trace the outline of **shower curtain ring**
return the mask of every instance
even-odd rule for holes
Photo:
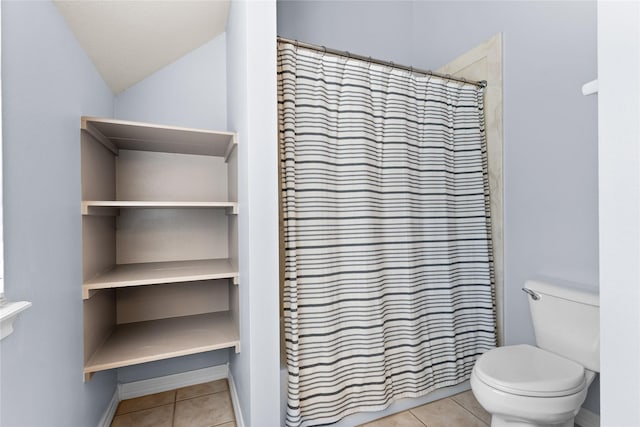
[[[322,46],[323,51],[322,52],[322,57],[324,57],[326,55],[327,51],[327,50],[326,46]]]

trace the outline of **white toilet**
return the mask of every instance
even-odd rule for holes
[[[492,416],[491,427],[509,426],[514,427],[574,427],[574,419],[586,397],[588,388],[599,369],[599,295],[542,281],[527,281],[523,290],[530,295],[529,304],[535,332],[537,346],[519,345],[501,347],[488,351],[477,360],[471,375],[471,385],[473,393],[478,401]]]

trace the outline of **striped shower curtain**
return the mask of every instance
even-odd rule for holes
[[[279,111],[284,260],[283,306],[288,380],[287,426],[328,425],[356,412],[382,410],[396,399],[419,396],[467,380],[478,355],[495,346],[495,331],[486,150],[482,90],[473,85],[452,82],[281,43],[278,52]]]

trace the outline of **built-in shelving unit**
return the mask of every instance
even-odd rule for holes
[[[238,284],[238,272],[228,259],[212,259],[208,260],[161,262],[116,265],[102,273],[84,282],[83,287],[83,299],[89,299],[93,291],[104,289],[170,283],[220,279],[232,279],[234,284]]]
[[[196,353],[231,347],[239,351],[239,343],[233,320],[227,313],[208,313],[199,315],[187,316],[123,324],[117,326],[99,352],[94,353],[85,366],[85,373],[94,372]]]
[[[89,378],[98,371],[224,348],[239,350],[237,286],[239,282],[237,258],[237,142],[235,133],[164,126],[109,119],[83,117],[81,121],[83,254],[83,274],[85,378]]]
[[[237,214],[237,203],[233,202],[200,202],[190,201],[186,202],[164,201],[108,201],[82,201],[82,215],[103,214],[118,214],[113,209],[128,208],[182,208],[228,208],[233,214]]]

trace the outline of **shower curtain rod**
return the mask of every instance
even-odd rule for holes
[[[351,53],[347,51],[342,51],[302,42],[281,37],[277,38],[278,43],[288,43],[300,47],[311,50],[330,54],[344,57],[356,59],[370,63],[376,64],[404,70],[411,72],[440,78],[445,80],[461,82],[474,85],[483,88],[487,87],[487,83],[485,80],[479,81],[470,80],[459,77],[455,77],[447,74],[443,74],[435,72],[397,64],[390,61],[381,60]]]

